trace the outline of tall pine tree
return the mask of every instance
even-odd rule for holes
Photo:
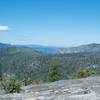
[[[54,63],[51,63],[48,74],[48,81],[51,82],[57,81],[60,80],[60,74],[57,69],[57,65],[56,62],[52,62]]]

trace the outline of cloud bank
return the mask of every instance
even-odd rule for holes
[[[0,32],[4,31],[8,31],[9,29],[9,27],[7,26],[0,26]]]

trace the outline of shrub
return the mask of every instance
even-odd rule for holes
[[[56,63],[52,63],[50,66],[48,74],[48,81],[51,82],[57,81],[60,80],[60,75],[57,69],[57,67]]]
[[[20,86],[21,88],[20,82],[15,79],[17,78],[13,77],[9,80],[6,80],[1,82],[2,89],[3,88],[6,92],[7,93],[15,93],[15,92],[19,93],[21,89]]]
[[[25,84],[25,86],[32,84],[33,82],[32,78],[29,77],[24,80]]]
[[[93,75],[97,74],[96,73],[95,69],[85,68],[79,68],[74,74],[72,77],[73,79],[76,78],[83,78]]]
[[[40,81],[34,80],[30,77],[26,78],[25,77],[24,84],[25,86],[33,84],[39,84],[39,82]]]

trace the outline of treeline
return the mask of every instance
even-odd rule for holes
[[[97,73],[96,68],[87,68],[82,67],[78,68],[75,72],[71,73],[72,74],[68,76],[68,79],[74,79],[85,78],[91,76],[97,75]],[[61,74],[57,68],[57,61],[54,60],[53,63],[52,62],[49,68],[48,77],[48,81],[51,82],[57,81],[62,79],[61,76]],[[66,68],[66,70],[67,70],[67,69]]]
[[[95,69],[99,75],[100,71],[100,53],[96,54],[88,53],[90,54],[85,53],[71,54],[62,54],[50,55],[41,53],[28,48],[9,48],[9,50],[3,50],[0,54],[1,55],[0,58],[0,71],[1,69],[4,74],[4,77],[8,78],[14,74],[15,75],[17,79],[22,80],[25,78],[23,77],[32,76],[32,79],[35,80],[47,82],[48,80],[48,78],[47,78],[50,65],[51,65],[52,59],[57,59],[57,68],[59,72],[61,75],[61,79],[68,79],[69,77],[70,76],[80,68],[95,68]],[[2,54],[3,51],[3,56]]]
[[[26,86],[32,84],[39,84],[39,81],[36,81],[35,79],[35,82],[30,74],[27,74],[27,76],[25,75],[23,80],[20,80],[16,79],[16,76],[13,76],[8,79],[3,79],[3,74],[4,73],[0,72],[0,88],[4,90],[5,90],[6,93],[15,93],[15,92],[19,93],[21,90],[21,86],[24,86],[22,85]],[[47,76],[48,82],[52,82],[57,81],[62,79],[61,76],[62,78],[60,71],[58,69],[58,62],[57,60],[53,60],[49,66],[48,74]],[[73,74],[69,76],[69,79],[73,79],[84,78],[89,77],[87,76],[97,75],[96,69],[94,68],[80,68],[75,71],[77,72],[71,73]]]

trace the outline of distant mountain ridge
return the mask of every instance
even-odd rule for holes
[[[26,45],[26,47],[28,47],[41,52],[46,53],[53,54],[57,53],[58,48],[54,47],[43,46],[39,45]]]
[[[91,44],[83,45],[75,47],[66,48],[60,47],[53,47],[38,45],[14,45],[8,44],[0,43],[0,48],[16,47],[25,47],[32,48],[34,50],[45,53],[52,54],[59,54],[60,52],[60,54],[75,53],[85,53],[83,52],[88,53],[88,52],[91,53],[100,52],[100,44],[93,43]]]
[[[10,44],[0,43],[0,48],[7,48],[13,46]]]
[[[60,49],[60,53],[85,53],[83,52],[88,53],[88,52],[91,53],[97,52],[95,53],[100,52],[100,44],[93,43],[91,44],[83,45],[75,47],[67,48]]]

